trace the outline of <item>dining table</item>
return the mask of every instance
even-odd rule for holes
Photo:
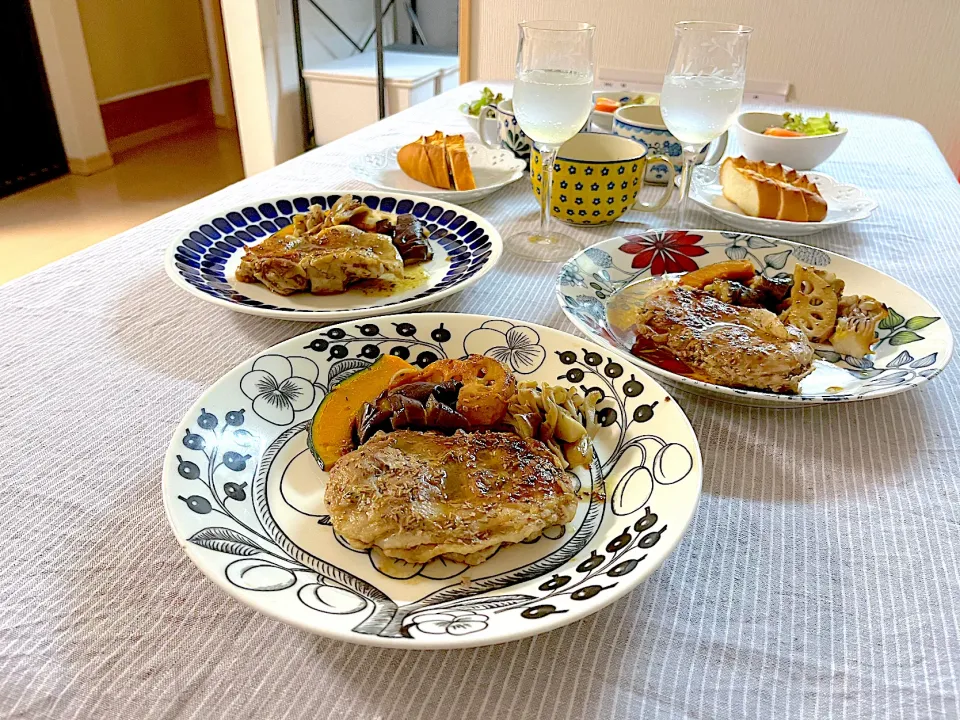
[[[645,718],[960,718],[960,390],[958,362],[923,387],[880,399],[786,409],[751,407],[672,390],[699,437],[704,469],[701,500],[685,536],[667,561],[634,591],[585,619],[523,640],[473,649],[422,651],[362,646],[314,635],[262,615],[229,597],[194,566],[170,530],[161,501],[161,466],[174,430],[199,395],[228,371],[258,352],[317,326],[236,313],[181,291],[164,273],[164,252],[183,232],[226,209],[290,194],[371,189],[357,177],[359,164],[372,148],[401,144],[436,130],[476,137],[457,108],[488,84],[509,94],[510,84],[471,82],[0,286],[0,525],[0,718],[185,718],[516,719]],[[850,131],[843,145],[819,170],[860,187],[880,205],[869,218],[809,236],[801,242],[847,256],[895,277],[925,295],[956,328],[960,322],[960,186],[928,130],[912,120],[833,109],[832,116]],[[422,310],[492,314],[575,332],[554,297],[559,267],[506,254],[481,282]],[[527,176],[470,206],[505,235],[537,224],[537,205]],[[676,201],[657,214],[629,212],[611,226],[564,228],[584,246],[618,235],[678,225]],[[717,219],[691,207],[686,226],[719,230]],[[728,153],[739,154],[733,132]]]

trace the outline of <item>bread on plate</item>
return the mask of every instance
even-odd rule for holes
[[[435,188],[443,189],[470,190],[476,189],[476,183],[470,165],[463,136],[459,135],[448,136],[437,130],[432,135],[423,137],[400,148],[397,154],[397,162],[402,171],[413,179]]]
[[[719,176],[724,197],[736,205],[747,215],[763,218],[801,222],[820,222],[827,216],[827,205],[816,185],[805,176],[778,164],[751,161],[742,156],[735,158],[728,157],[721,166]]]

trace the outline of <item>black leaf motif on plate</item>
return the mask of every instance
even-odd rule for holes
[[[497,596],[473,598],[465,600],[449,605],[438,605],[428,608],[428,612],[443,612],[455,609],[458,610],[469,610],[473,611],[488,610],[504,608],[533,599],[533,596],[521,594],[510,594]]]
[[[778,253],[772,253],[765,256],[764,259],[765,265],[779,270],[784,267],[792,251],[793,250],[789,249]]]
[[[224,527],[212,527],[202,529],[189,538],[190,542],[205,548],[228,554],[250,557],[264,551],[261,547],[242,534]]]

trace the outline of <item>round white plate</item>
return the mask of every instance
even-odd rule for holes
[[[219,587],[260,612],[312,632],[357,643],[408,648],[469,647],[509,641],[549,630],[589,615],[630,591],[651,574],[680,541],[697,505],[703,475],[700,452],[694,432],[679,405],[640,368],[597,345],[555,330],[513,320],[447,313],[380,317],[316,330],[270,348],[231,371],[200,397],[175,431],[164,462],[162,490],[164,506],[175,535],[191,559]],[[308,429],[320,400],[331,387],[385,352],[399,354],[422,366],[440,358],[485,353],[511,366],[520,378],[602,389],[602,428],[595,441],[596,459],[590,471],[577,471],[581,501],[575,518],[568,526],[551,528],[537,541],[501,548],[491,559],[474,567],[437,560],[425,565],[387,562],[377,553],[353,550],[335,536],[323,500],[326,477],[307,447]]]
[[[786,237],[799,237],[815,234],[827,229],[867,218],[878,206],[877,202],[866,196],[861,189],[853,185],[839,183],[829,175],[812,171],[803,172],[807,177],[816,184],[828,206],[827,216],[822,222],[798,222],[757,218],[745,215],[737,206],[723,197],[721,185],[718,178],[719,166],[698,166],[694,171],[691,185],[690,198],[709,213],[730,227],[749,232]]]
[[[502,253],[502,241],[496,228],[479,215],[446,202],[399,194],[378,192],[353,194],[372,208],[389,212],[410,213],[421,219],[430,230],[434,258],[421,266],[427,273],[422,284],[387,295],[368,294],[356,287],[340,294],[322,296],[305,293],[283,296],[270,292],[263,284],[238,282],[235,274],[245,247],[256,244],[290,223],[292,215],[304,212],[312,203],[328,208],[340,198],[341,192],[324,192],[313,196],[295,196],[266,200],[227,210],[194,228],[184,231],[168,250],[164,266],[175,284],[202,299],[243,313],[288,320],[327,322],[409,310],[438,300],[461,291],[492,270]]]
[[[569,319],[592,339],[635,362],[673,387],[740,404],[783,407],[878,398],[909,390],[940,374],[950,360],[953,352],[953,334],[939,311],[916,292],[889,276],[853,260],[813,247],[751,234],[705,230],[661,230],[608,239],[582,251],[562,267],[556,288],[557,298]],[[825,268],[846,282],[844,294],[867,294],[887,304],[891,315],[881,323],[875,353],[862,360],[839,355],[825,348],[817,351],[814,371],[800,382],[800,394],[793,395],[729,388],[688,378],[655,366],[630,354],[631,338],[622,336],[608,321],[608,308],[619,293],[632,284],[654,275],[686,271],[729,259],[750,259],[761,272],[769,276],[792,271],[797,263]]]
[[[414,194],[429,198],[462,204],[480,200],[522,177],[526,166],[524,161],[518,158],[510,151],[498,148],[494,149],[475,143],[467,143],[466,148],[477,187],[473,190],[463,191],[432,188],[411,178],[402,171],[396,161],[397,152],[402,145],[395,145],[367,154],[356,164],[357,178],[382,189],[398,192]]]

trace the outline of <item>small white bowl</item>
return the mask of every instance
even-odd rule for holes
[[[636,91],[612,90],[597,90],[593,92],[592,100],[594,108],[598,99],[602,97],[611,99],[623,103],[635,97],[639,94],[643,94],[647,98],[655,99],[655,102],[649,102],[644,104],[659,105],[659,93],[652,93]],[[595,110],[592,109],[590,119],[596,128],[601,131],[607,133],[612,133],[614,113]]]
[[[847,131],[844,127],[837,132],[827,135],[796,137],[779,137],[762,134],[769,127],[782,126],[783,116],[777,113],[763,112],[746,112],[739,115],[737,122],[737,134],[742,152],[748,159],[756,161],[760,160],[772,163],[780,163],[799,171],[810,170],[827,160],[836,150],[846,136]]]
[[[475,116],[465,111],[460,110],[461,115],[469,124],[472,130],[479,135],[479,116]],[[487,127],[487,137],[496,138],[498,129],[496,118],[492,117],[487,117],[485,123]]]

